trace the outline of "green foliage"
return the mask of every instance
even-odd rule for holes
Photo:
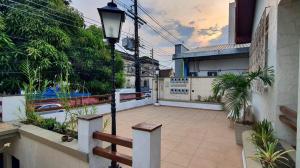
[[[202,98],[201,96],[198,96],[199,101],[204,102],[217,103],[221,103],[222,96],[221,98],[221,96],[210,96]]]
[[[88,28],[80,31],[76,38],[72,39],[74,40],[73,44],[74,44],[68,52],[70,56],[75,71],[72,75],[72,79],[77,80],[82,80],[86,81],[85,85],[87,89],[94,94],[104,94],[109,92],[111,87],[111,73],[112,75],[111,66],[111,59],[109,51],[105,45],[102,39],[103,39],[102,30],[93,25]],[[121,87],[125,81],[123,71],[123,61],[121,55],[117,53],[116,56],[116,81],[117,87]]]
[[[259,122],[255,124],[254,124],[253,128],[254,132],[251,137],[253,143],[257,145],[260,148],[264,149],[267,143],[271,143],[275,142],[274,131],[272,125],[272,123],[266,120],[261,121],[263,122]]]
[[[264,168],[277,168],[279,164],[289,167],[288,163],[287,165],[288,159],[289,158],[285,157],[286,154],[293,151],[294,150],[283,151],[285,150],[278,150],[278,140],[276,140],[276,141],[268,143],[265,144],[263,148],[259,147],[258,146],[258,150],[254,157],[254,159],[255,159],[259,160],[262,164]]]
[[[274,135],[274,131],[272,125],[272,123],[266,120],[256,123],[253,127],[253,129],[254,133],[252,133],[251,138],[252,142],[256,145],[257,149],[256,153],[255,154],[252,158],[260,161],[262,164],[264,168],[277,168],[279,164],[280,165],[285,165],[289,167],[287,164],[288,160],[285,155],[290,152],[293,150],[291,150],[287,151],[279,149],[279,144],[278,139],[276,139]]]
[[[41,123],[41,127],[48,130],[54,130],[55,126],[56,128],[57,122],[55,118],[50,118],[48,119],[43,119]]]
[[[16,1],[16,3],[5,0],[1,0],[0,2],[13,7],[14,8],[4,7],[0,7],[0,71],[5,71],[5,73],[0,73],[0,93],[4,92],[13,94],[19,92],[20,88],[24,82],[28,82],[24,76],[20,73],[21,69],[20,65],[27,61],[29,61],[33,69],[37,70],[38,77],[50,81],[55,81],[57,77],[63,72],[67,70],[70,74],[70,80],[74,83],[86,83],[86,88],[93,94],[99,94],[108,93],[110,85],[111,71],[111,59],[109,49],[103,41],[103,37],[102,30],[95,26],[85,27],[83,16],[77,10],[70,6],[68,0],[54,0],[42,1],[38,0],[24,1]],[[124,84],[123,67],[123,61],[121,56],[117,53],[116,58],[117,86],[120,87]],[[8,87],[12,83],[12,87]],[[98,86],[99,82],[102,85]]]
[[[274,72],[272,68],[259,69],[260,68],[256,71],[243,74],[234,74],[230,73],[222,75],[218,77],[213,81],[212,86],[212,90],[215,97],[220,96],[224,96],[225,103],[225,107],[229,112],[228,117],[233,120],[236,121],[240,120],[241,115],[241,111],[244,113],[248,104],[250,94],[249,93],[251,86],[252,82],[256,80],[260,80],[266,85],[271,86],[273,82],[274,78]],[[245,114],[243,114],[244,118],[243,119],[243,123],[245,120]]]

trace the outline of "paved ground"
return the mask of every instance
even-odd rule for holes
[[[136,124],[141,122],[158,123],[163,124],[162,133],[162,149],[161,156],[162,164],[161,168],[242,168],[241,151],[241,147],[235,144],[234,135],[234,131],[228,127],[228,122],[224,112],[213,111],[170,107],[164,107],[146,106],[141,108],[133,109],[117,113],[117,133],[118,135],[131,138],[132,131],[131,127]],[[132,155],[130,149],[118,147],[118,151],[125,154]],[[109,119],[109,116],[104,117]]]

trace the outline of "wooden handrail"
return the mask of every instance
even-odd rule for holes
[[[285,106],[280,106],[280,111],[288,117],[290,117],[296,119],[297,119],[297,112],[296,111]]]
[[[284,115],[280,115],[279,118],[281,122],[282,122],[292,129],[297,132],[297,124],[290,119]]]
[[[130,148],[132,148],[132,144],[133,140],[131,139],[122,137],[109,134],[104,133],[97,131],[93,133],[93,138],[96,139],[108,142],[122,146]]]
[[[93,154],[103,157],[107,159],[111,159],[110,160],[125,164],[125,165],[132,166],[132,157],[127,155],[122,154],[115,152],[110,151],[112,150],[102,148],[100,147],[95,147],[93,150]]]

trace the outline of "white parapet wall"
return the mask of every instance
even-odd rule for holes
[[[122,102],[120,102],[120,98],[119,94],[121,93],[116,93],[116,107],[117,111],[120,111],[130,109],[153,104],[153,99],[151,98],[147,98],[139,100],[133,100]],[[100,115],[109,114],[111,111],[111,105],[109,104],[103,104],[99,105],[91,106],[86,107],[89,112],[92,112],[94,108],[96,114]],[[58,120],[56,121],[62,122],[64,121],[66,116],[65,112],[57,112],[55,113],[41,113],[41,116],[45,118],[55,118]],[[72,109],[72,113],[84,114],[84,108],[78,108],[76,109]]]
[[[194,102],[190,102],[174,101],[160,100],[159,103],[159,105],[166,106],[179,107],[190,108],[201,109],[212,110],[221,111],[223,110],[223,106],[222,104],[210,103]]]
[[[2,121],[4,122],[8,122],[17,120],[21,120],[21,119],[25,118],[25,97],[23,96],[10,96],[6,97],[1,97],[2,105]]]
[[[57,133],[40,128],[35,126],[29,125],[22,125],[19,129],[20,136],[12,139],[9,141],[11,144],[9,148],[4,152],[4,168],[11,168],[11,158],[13,157],[19,160],[20,166],[22,168],[89,168],[88,153],[80,151],[78,148],[78,143],[76,139],[71,142],[61,142],[62,135]],[[0,144],[1,145],[6,142],[1,141]]]

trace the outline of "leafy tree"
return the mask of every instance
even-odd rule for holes
[[[107,47],[103,41],[103,37],[102,30],[95,26],[91,26],[86,29],[82,29],[75,38],[73,38],[74,41],[69,53],[75,71],[73,75],[74,80],[82,80],[86,81],[86,88],[90,91],[95,94],[101,94],[106,93],[110,90],[111,86],[111,59],[109,51]],[[123,63],[122,58],[120,54],[116,54],[116,76],[117,86],[121,87],[124,82],[123,71]]]
[[[0,4],[6,4],[0,7],[0,56],[1,54],[0,71],[2,72],[0,82],[0,93],[6,92],[14,94],[19,90],[20,84],[27,80],[20,72],[20,65],[28,60],[30,62],[31,68],[36,70],[40,79],[46,79],[54,82],[58,75],[67,71],[72,75],[72,82],[86,84],[87,88],[94,94],[100,94],[109,92],[111,75],[110,60],[111,60],[108,48],[103,42],[103,37],[101,29],[94,26],[85,28],[83,16],[75,9],[69,6],[70,0],[47,0],[49,1],[33,0],[29,1],[23,0],[0,0]],[[117,54],[117,83],[120,87],[124,80],[122,71],[123,63],[121,56]]]

